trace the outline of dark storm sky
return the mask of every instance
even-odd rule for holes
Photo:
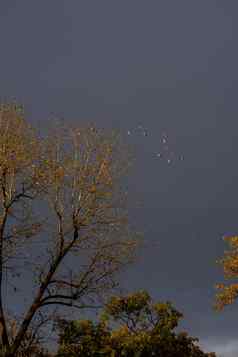
[[[147,288],[155,299],[170,299],[185,315],[184,326],[206,346],[229,356],[237,338],[238,321],[238,305],[227,309],[220,315],[211,310],[215,283],[221,280],[221,271],[214,262],[221,256],[225,247],[221,236],[238,233],[238,167],[237,163],[238,145],[238,102],[237,98],[238,82],[238,4],[236,0],[179,0],[124,0],[117,1],[29,0],[0,0],[0,96],[4,99],[15,98],[24,104],[31,120],[40,121],[48,117],[51,112],[72,121],[88,120],[96,122],[98,126],[111,126],[132,131],[128,138],[137,149],[137,162],[134,174],[130,177],[129,192],[144,202],[140,209],[131,209],[131,218],[138,228],[144,230],[146,242],[158,242],[158,248],[146,247],[139,262],[125,276],[125,285],[131,289]],[[164,131],[168,136],[169,152],[176,152],[170,164],[164,159],[157,158],[156,153],[161,151],[161,138]],[[142,124],[148,131],[148,136],[144,137],[135,128]],[[185,160],[177,159],[182,154]]]

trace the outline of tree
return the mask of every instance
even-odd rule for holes
[[[17,357],[53,357],[44,346],[45,336],[46,331],[41,331],[41,327],[45,325],[49,321],[50,321],[55,317],[50,315],[46,317],[42,314],[43,315],[39,314],[38,319],[33,321],[30,325],[25,335],[21,342],[21,344],[17,352]],[[12,343],[17,333],[17,328],[18,324],[16,320],[8,320],[8,335],[10,343]],[[0,354],[0,356],[3,357],[4,353]]]
[[[203,353],[197,344],[198,339],[189,336],[184,332],[175,332],[182,314],[175,309],[170,302],[162,303],[164,302],[153,303],[149,294],[145,291],[140,291],[135,293],[124,296],[114,296],[106,306],[99,322],[97,323],[89,320],[75,321],[66,321],[64,320],[59,322],[59,349],[57,357],[65,357],[69,356],[74,357],[88,356],[93,357],[99,356],[112,357],[110,356],[141,357],[153,356],[162,357],[214,357],[215,353]]]
[[[121,181],[128,167],[128,155],[119,136],[114,133],[108,133],[104,130],[97,130],[94,126],[71,129],[63,126],[49,132],[47,136],[39,136],[27,122],[22,109],[14,105],[1,105],[0,110],[0,333],[2,348],[8,356],[16,356],[31,326],[43,315],[48,316],[52,308],[73,308],[78,309],[95,308],[102,303],[104,297],[117,286],[117,275],[133,258],[137,241],[129,228],[125,203],[125,197]],[[17,333],[10,339],[8,322],[10,318],[3,292],[6,283],[18,283],[26,271],[31,272],[34,279],[32,298],[22,318],[17,320]],[[7,272],[12,273],[11,279],[4,280]],[[28,292],[24,290],[24,296],[31,298]],[[17,279],[13,280],[16,273]],[[16,287],[13,293],[17,293]]]
[[[238,277],[238,236],[234,236],[230,237],[223,238],[229,244],[229,250],[225,251],[224,257],[216,262],[221,265],[222,265],[225,279],[229,280],[231,278],[234,282]],[[236,283],[226,284],[223,283],[215,285],[219,292],[216,295],[215,308],[220,311],[227,305],[231,304],[237,299],[238,295],[238,284]]]

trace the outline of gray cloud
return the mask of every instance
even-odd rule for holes
[[[206,340],[199,344],[204,348],[205,351],[210,352],[216,352],[217,356],[218,357],[236,357],[238,353],[238,341],[236,340],[229,340],[221,342],[222,341],[209,340],[209,338],[206,342]]]

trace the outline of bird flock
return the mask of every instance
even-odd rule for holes
[[[162,160],[164,160],[169,164],[170,164],[176,161],[180,161],[184,160],[184,156],[176,154],[172,149],[171,151],[170,141],[168,135],[164,132],[161,137],[159,143],[159,149],[155,154],[156,157]],[[149,131],[141,125],[139,125],[133,130],[127,130],[127,136],[131,136],[135,134],[139,134],[145,137],[149,137]]]

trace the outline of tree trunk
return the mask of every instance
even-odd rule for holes
[[[7,211],[5,211],[2,221],[1,227],[0,230],[0,326],[1,332],[0,330],[1,338],[1,343],[3,347],[8,348],[9,348],[9,343],[6,324],[4,313],[3,304],[2,292],[3,270],[3,233],[7,218]]]
[[[33,318],[38,309],[40,308],[41,304],[41,300],[43,296],[48,285],[57,269],[66,252],[66,249],[64,253],[64,254],[58,256],[54,263],[51,267],[48,273],[40,287],[38,293],[35,298],[23,321],[15,339],[7,354],[6,353],[6,357],[14,357],[18,349]]]

